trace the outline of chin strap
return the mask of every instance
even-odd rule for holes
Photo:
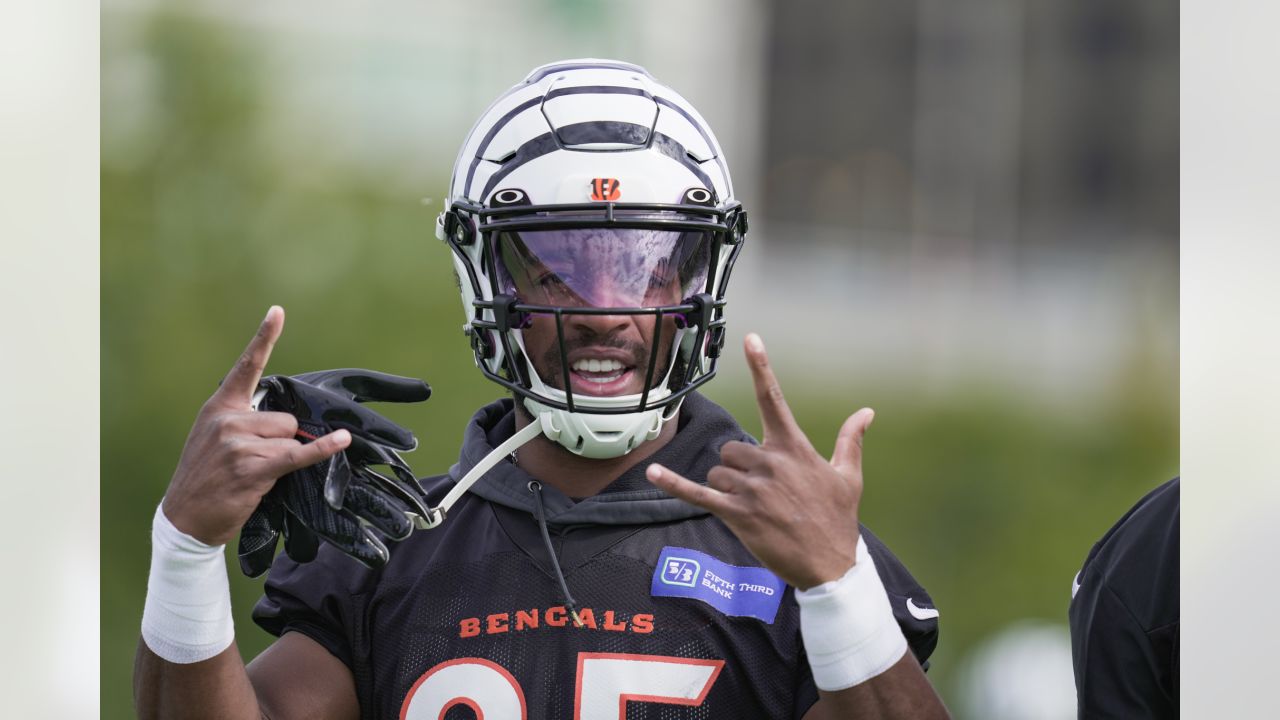
[[[541,420],[535,419],[493,450],[478,463],[456,484],[439,504],[428,511],[428,516],[417,522],[418,527],[424,529],[435,528],[443,522],[448,511],[469,489],[477,481],[493,467],[519,448],[542,433]]]

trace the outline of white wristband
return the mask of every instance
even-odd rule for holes
[[[817,688],[826,691],[842,690],[857,685],[886,671],[902,658],[907,649],[907,643],[896,620],[871,556],[860,536],[856,552],[855,564],[842,578],[805,590],[797,590],[795,596],[799,605],[802,638]]]
[[[153,520],[152,535],[152,558],[141,631],[146,645],[158,656],[172,663],[188,664],[211,658],[232,645],[234,634],[229,588],[222,546],[210,546],[177,529],[158,507]]]

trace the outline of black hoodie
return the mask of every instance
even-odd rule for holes
[[[802,646],[794,592],[757,561],[719,519],[648,484],[641,462],[596,495],[576,502],[548,485],[536,497],[527,474],[506,460],[489,472],[456,504],[440,529],[418,532],[392,548],[391,560],[382,570],[370,570],[325,545],[314,562],[299,566],[282,554],[275,563],[253,618],[272,634],[300,631],[320,643],[353,671],[363,718],[590,717],[593,709],[613,718],[625,702],[626,717],[799,718],[818,699]],[[753,441],[723,409],[696,393],[686,397],[675,437],[650,458],[698,482],[719,462],[719,447],[731,440]],[[862,532],[911,649],[923,664],[937,642],[937,621],[930,597],[883,544],[864,528]],[[446,475],[423,480],[437,500],[469,469],[515,431],[512,400],[500,400],[481,409],[467,426],[459,462]],[[552,546],[549,551],[536,518],[540,501]],[[575,626],[565,589],[572,593],[581,627]]]

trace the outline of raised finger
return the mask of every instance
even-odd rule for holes
[[[763,426],[764,441],[794,439],[802,434],[785,400],[777,379],[772,370],[761,338],[756,333],[749,333],[745,339],[744,346],[747,363],[752,375]]]
[[[321,462],[347,447],[351,441],[351,436],[348,431],[340,429],[305,444],[292,440],[278,439],[271,442],[276,446],[267,461],[268,468],[274,476],[280,477],[292,472]]]
[[[250,402],[269,359],[273,347],[282,332],[285,314],[280,306],[271,306],[257,331],[214,395],[235,407],[247,406]]]
[[[863,441],[866,432],[874,419],[874,411],[869,408],[862,408],[847,419],[843,424],[838,434],[831,458],[830,463],[833,467],[842,472],[855,471],[861,468]]]
[[[733,513],[734,508],[728,494],[719,490],[694,482],[656,463],[649,465],[646,471],[646,477],[651,483],[675,497],[708,510],[718,515]]]
[[[740,470],[749,471],[762,463],[767,453],[763,448],[749,443],[738,441],[732,441],[724,444],[720,451],[721,462],[726,466]]]

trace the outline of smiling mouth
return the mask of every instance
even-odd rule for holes
[[[573,391],[581,394],[601,396],[624,394],[629,391],[634,377],[635,367],[616,359],[594,358],[581,358],[570,365],[570,378]]]
[[[630,369],[620,361],[611,359],[580,359],[571,366],[573,373],[592,383],[603,384],[615,381]]]

